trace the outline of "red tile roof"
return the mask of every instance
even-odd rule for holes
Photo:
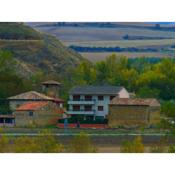
[[[28,111],[33,110],[31,111],[37,110],[47,105],[49,103],[47,102],[29,102],[31,103],[27,103],[23,104],[16,109],[16,111],[27,111],[30,110]]]
[[[154,106],[159,107],[160,105],[160,104],[157,99],[151,98],[144,99],[140,98],[136,98],[132,99],[128,98],[120,98],[116,97],[111,101],[110,105],[127,105],[125,106],[130,105],[145,106]]]

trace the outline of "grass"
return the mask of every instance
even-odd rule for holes
[[[4,22],[0,23],[0,38],[3,39],[40,39],[41,37],[40,33],[35,31],[34,29],[29,27],[22,23],[12,23],[12,22],[10,23],[6,22],[2,23]]]
[[[152,134],[154,135],[155,133],[160,134],[164,134],[169,132],[165,130],[155,129],[146,129],[143,131],[139,129],[132,130],[126,129],[81,129],[75,128],[73,129],[67,129],[67,134],[77,134],[81,132],[83,132],[89,134],[106,135],[120,135],[127,134],[125,135],[132,134]],[[38,133],[40,131],[44,130],[45,128],[3,128],[1,132],[2,133],[28,133],[26,134],[34,133]],[[46,128],[48,129],[49,129],[55,133],[58,134],[64,134],[65,132],[65,130],[60,128],[48,127]]]

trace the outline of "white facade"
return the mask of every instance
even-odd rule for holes
[[[79,95],[75,94],[77,95],[71,94],[69,97],[68,105],[69,105],[68,113],[71,115],[76,115],[89,116],[93,116],[95,120],[95,118],[99,118],[104,119],[108,113],[108,106],[110,102],[112,99],[113,98],[117,96],[120,98],[129,98],[129,94],[124,87],[118,93],[114,94],[107,94],[109,95],[101,94],[88,94],[82,95],[84,94]],[[79,98],[77,99],[72,98],[75,96],[79,96]],[[91,97],[91,99],[86,99],[86,95],[87,96]]]

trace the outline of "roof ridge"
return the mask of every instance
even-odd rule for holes
[[[26,91],[28,92],[23,92],[23,93],[12,96],[7,98],[8,99],[12,99],[17,98],[26,94],[31,94],[29,93],[36,95],[37,95],[42,98],[46,98],[52,100],[50,99],[54,99],[53,98],[46,95],[42,93],[35,91]]]

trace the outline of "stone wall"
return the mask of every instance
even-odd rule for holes
[[[29,115],[29,111],[17,111],[19,112],[14,112],[15,120],[15,126],[20,127],[31,127],[33,126],[38,127],[42,127],[48,125],[55,125],[56,127],[58,119],[62,116],[61,115],[55,112],[55,113],[51,111],[35,111],[33,112],[33,116],[31,116]]]
[[[109,110],[108,121],[109,127],[116,127],[120,125],[143,125],[156,123],[160,121],[160,112],[159,108],[154,108],[154,110],[148,106],[125,106],[115,105],[111,105],[109,106]]]

